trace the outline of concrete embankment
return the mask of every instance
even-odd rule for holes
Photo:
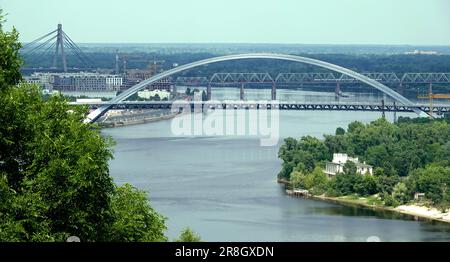
[[[159,121],[171,119],[177,116],[179,113],[166,113],[158,115],[151,113],[146,114],[140,113],[138,114],[132,114],[116,116],[109,118],[104,119],[104,121],[99,123],[100,126],[104,128],[120,127],[121,126],[133,125],[149,123]]]

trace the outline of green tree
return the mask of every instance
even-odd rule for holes
[[[341,195],[349,195],[355,193],[354,189],[355,179],[356,178],[355,174],[345,173],[339,173],[335,176],[335,180],[333,184],[334,188],[334,190],[340,194]]]
[[[152,242],[158,241],[156,242],[166,241],[167,239],[164,234],[166,230],[165,222],[165,218],[156,212],[150,205],[145,192],[135,188],[128,184],[126,184],[116,189],[113,195],[111,209],[114,219],[110,228],[108,228],[108,240],[118,242],[135,242],[139,241]]]
[[[293,171],[290,175],[290,181],[293,188],[293,189],[302,188],[306,189],[305,183],[306,175],[299,171]]]
[[[336,137],[337,136],[340,136],[345,135],[345,129],[341,128],[343,127],[338,127],[335,132]]]
[[[19,34],[14,27],[11,32],[7,32],[3,31],[2,24],[6,21],[2,9],[0,9],[0,92],[11,86],[18,84],[22,77],[20,71],[20,67],[23,61],[20,59],[19,52],[21,45],[18,40]]]
[[[178,239],[174,240],[177,242],[201,242],[201,238],[200,235],[195,232],[191,229],[189,228],[185,228],[181,233]]]
[[[399,204],[404,204],[408,202],[411,198],[408,193],[408,190],[405,184],[401,182],[400,182],[396,184],[393,190],[392,195],[393,199]]]
[[[344,173],[353,175],[357,173],[357,167],[355,163],[351,161],[347,161],[344,165],[343,169]]]
[[[389,194],[391,194],[395,185],[400,182],[400,177],[395,175],[391,176],[387,176],[383,175],[377,177],[378,183],[378,188],[380,192],[385,192]]]
[[[318,167],[316,167],[313,171],[312,173],[308,174],[305,183],[310,183],[309,189],[310,188],[312,188],[313,193],[317,195],[321,195],[327,191],[329,186],[329,180],[327,176],[322,170],[322,168]]]
[[[450,184],[450,167],[432,166],[428,166],[425,168],[416,170],[412,176],[417,180],[416,184],[417,186],[416,191],[424,193],[427,198],[431,200],[434,204],[438,204],[447,200],[449,193],[448,187]]]
[[[80,107],[71,107],[64,98],[58,95],[44,100],[37,86],[22,83],[16,84],[20,80],[17,33],[4,33],[0,26],[1,51],[0,86],[0,173],[0,241],[64,241],[70,235],[76,235],[83,241],[110,241],[112,231],[115,238],[124,241],[163,241],[164,220],[156,219],[156,213],[152,213],[148,203],[144,201],[143,194],[126,188],[117,190],[109,174],[108,164],[112,157],[112,149],[113,141],[108,137],[103,137],[96,125],[82,123],[88,108]],[[142,228],[132,227],[138,223],[146,226]],[[153,218],[148,220],[149,213],[153,214]],[[129,214],[134,215],[134,220],[130,219]],[[131,212],[127,214],[121,210]]]
[[[151,98],[151,100],[156,101],[161,101],[161,99],[159,95],[160,94],[157,94]]]
[[[377,177],[374,176],[369,174],[365,174],[364,177],[364,183],[365,195],[373,195],[377,193],[378,193],[378,181]]]

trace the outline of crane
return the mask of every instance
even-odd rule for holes
[[[428,94],[424,95],[418,95],[418,99],[429,99],[430,104],[429,109],[429,114],[430,118],[433,118],[433,100],[436,99],[450,99],[450,94],[434,94],[432,88],[432,83],[430,83],[429,86],[429,90]]]

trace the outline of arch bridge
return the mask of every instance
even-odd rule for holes
[[[177,67],[163,72],[147,79],[133,86],[110,101],[108,105],[103,105],[89,114],[85,120],[85,122],[94,122],[111,108],[114,104],[118,104],[125,100],[132,95],[150,85],[162,79],[187,70],[204,65],[226,61],[249,59],[270,59],[304,63],[320,67],[349,76],[379,90],[399,103],[412,109],[416,113],[423,116],[427,115],[422,109],[406,98],[388,87],[377,81],[366,76],[346,68],[333,64],[319,60],[299,56],[291,55],[268,53],[252,53],[248,54],[242,54],[222,56],[206,59],[183,65]]]

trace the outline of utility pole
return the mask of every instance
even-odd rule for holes
[[[66,57],[64,51],[64,39],[63,35],[62,24],[58,24],[57,31],[57,37],[55,53],[53,59],[53,67],[56,68],[57,66],[57,59],[59,51],[59,47],[61,50],[61,56],[63,67],[64,72],[67,72],[67,68]]]

